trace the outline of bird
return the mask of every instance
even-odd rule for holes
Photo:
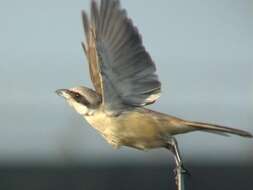
[[[150,55],[145,48],[143,44],[142,38],[137,28],[127,14],[126,10],[122,8],[119,0],[100,0],[100,3],[94,0],[91,1],[90,15],[82,11],[82,18],[85,35],[85,39],[82,43],[83,49],[88,61],[90,76],[94,89],[82,86],[66,89],[59,89],[55,92],[64,98],[69,105],[89,123],[89,125],[96,129],[113,148],[119,148],[125,146],[144,151],[157,148],[164,148],[170,151],[173,155],[177,167],[185,171],[177,141],[175,137],[177,135],[197,131],[208,132],[226,136],[230,134],[237,135],[244,137],[252,138],[252,134],[246,131],[215,124],[211,124],[202,122],[189,121],[163,113],[149,109],[147,106],[156,102],[161,94],[161,83],[156,72],[156,67]]]

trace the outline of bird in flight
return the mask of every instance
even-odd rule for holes
[[[226,127],[220,125],[189,121],[148,109],[146,106],[154,103],[159,97],[161,93],[161,84],[156,73],[156,68],[153,61],[143,45],[142,40],[137,28],[133,24],[131,19],[129,19],[125,10],[121,8],[119,0],[101,0],[99,7],[96,1],[92,0],[91,5],[90,17],[83,10],[82,14],[83,24],[86,38],[82,45],[89,64],[90,77],[95,89],[95,90],[82,86],[66,89],[60,89],[56,91],[57,95],[64,97],[68,104],[87,120],[87,122],[99,132],[106,140],[110,144],[117,149],[122,146],[126,146],[142,150],[146,150],[156,148],[165,148],[173,153],[177,167],[183,169],[183,165],[176,140],[175,135],[196,131],[209,132],[224,135],[232,134],[247,137],[253,137],[250,133],[242,130]]]

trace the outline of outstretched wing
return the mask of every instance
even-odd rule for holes
[[[82,17],[84,29],[86,36],[86,43],[84,42],[82,42],[82,46],[86,55],[87,59],[88,59],[90,75],[91,80],[95,88],[96,92],[102,95],[102,81],[100,72],[99,67],[99,65],[96,48],[95,33],[95,29],[90,22],[87,15],[83,10],[82,12]]]
[[[137,28],[133,26],[132,21],[126,16],[126,11],[120,8],[120,4],[118,0],[101,0],[100,8],[99,9],[96,2],[92,0],[91,15],[91,25],[85,13],[83,15],[84,21],[84,25],[86,29],[86,36],[88,40],[90,39],[95,47],[91,50],[98,55],[92,54],[92,58],[88,58],[91,70],[92,78],[94,84],[96,88],[101,89],[103,98],[103,102],[106,110],[112,111],[116,111],[121,109],[128,105],[133,106],[142,106],[154,103],[160,95],[161,85],[155,72],[156,70],[155,66],[150,56],[143,46],[141,37],[138,32]],[[100,84],[96,87],[97,78],[100,78]],[[87,45],[86,52],[91,48]]]

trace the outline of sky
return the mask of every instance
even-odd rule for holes
[[[136,162],[161,163],[171,158],[166,150],[159,149],[148,152],[142,152],[127,148],[114,150],[77,114],[61,99],[53,92],[57,89],[83,85],[92,87],[89,77],[87,62],[80,44],[84,37],[81,21],[81,10],[89,10],[89,0],[83,0],[70,1],[64,0],[50,0],[38,1],[26,0],[20,1],[14,0],[6,1],[0,0],[0,21],[1,25],[0,36],[0,83],[1,87],[0,102],[0,122],[0,163],[29,163],[33,162],[60,163],[87,162],[105,163]],[[125,0],[121,2],[143,37],[144,44],[155,62],[157,67],[157,72],[162,83],[162,95],[158,102],[150,108],[182,118],[197,121],[210,122],[242,129],[253,132],[253,23],[252,0],[211,0],[203,1],[199,0],[159,1],[149,0]],[[184,159],[198,162],[229,161],[245,162],[253,160],[253,141],[234,136],[230,138],[197,132],[177,137]]]

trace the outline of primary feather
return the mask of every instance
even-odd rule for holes
[[[106,109],[109,110],[116,111],[127,105],[132,106],[142,106],[153,103],[159,98],[161,88],[161,84],[155,72],[156,70],[155,65],[150,56],[143,46],[141,37],[138,32],[137,28],[133,24],[131,20],[127,16],[126,11],[120,8],[120,4],[118,0],[101,0],[100,8],[98,8],[97,3],[92,0],[91,17],[91,22],[84,12],[83,15],[83,19],[87,42],[85,48],[89,63],[93,82],[96,89],[101,90],[100,94],[103,94],[103,102]],[[94,49],[91,44],[95,45]],[[101,83],[97,84],[99,80]],[[94,37],[88,37],[92,35]]]

